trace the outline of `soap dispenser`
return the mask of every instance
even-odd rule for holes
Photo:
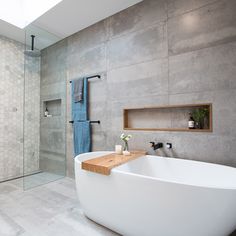
[[[46,118],[49,114],[49,112],[46,106],[45,112],[45,116]]]

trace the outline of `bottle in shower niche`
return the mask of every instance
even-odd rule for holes
[[[46,118],[49,114],[49,112],[46,106],[45,111],[45,116]]]
[[[195,127],[195,122],[193,118],[192,113],[189,113],[188,127],[190,129],[194,129]]]

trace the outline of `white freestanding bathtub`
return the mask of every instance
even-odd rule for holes
[[[154,156],[141,157],[113,169],[110,176],[106,176],[86,171],[81,169],[81,162],[93,158],[110,153],[111,152],[95,152],[80,155],[75,158],[76,186],[81,205],[86,216],[94,221],[111,229],[122,235],[139,236],[228,236],[236,227],[236,168],[194,161]]]

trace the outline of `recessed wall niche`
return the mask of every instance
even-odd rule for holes
[[[49,113],[49,115],[52,115],[52,117],[57,116],[61,116],[61,99],[56,99],[52,100],[48,100],[43,102],[43,116],[46,109],[46,107]]]
[[[127,108],[123,110],[123,120],[124,130],[132,130],[155,131],[175,131],[198,132],[212,132],[212,104],[190,104],[186,105],[178,105],[155,107],[131,108]],[[191,113],[195,121],[195,129],[189,129],[188,126],[189,114]]]

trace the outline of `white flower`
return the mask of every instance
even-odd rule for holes
[[[130,135],[125,135],[123,132],[120,137],[121,139],[122,140],[126,142],[130,140],[131,137],[132,139],[132,135],[128,134]]]

